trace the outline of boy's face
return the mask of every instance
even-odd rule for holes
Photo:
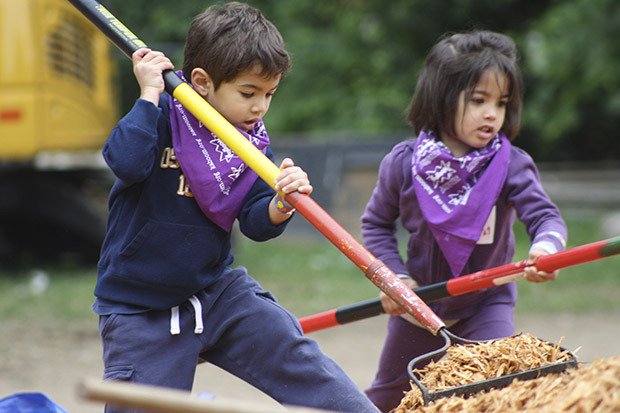
[[[260,66],[256,66],[247,72],[243,72],[231,81],[221,83],[217,90],[213,87],[213,83],[205,72],[206,80],[197,90],[206,100],[211,105],[234,126],[246,132],[252,129],[260,119],[264,117],[268,110],[273,96],[279,84],[281,75],[268,79],[262,76]],[[192,73],[192,83],[196,86],[194,75]]]
[[[504,122],[509,96],[509,80],[504,74],[491,70],[486,70],[470,95],[466,96],[465,91],[461,92],[455,119],[455,125],[456,137],[448,136],[444,133],[441,138],[451,151],[454,156],[459,157],[465,155],[473,149],[480,149],[487,145],[490,141],[500,130]]]

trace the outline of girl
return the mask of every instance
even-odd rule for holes
[[[559,211],[542,188],[537,169],[530,156],[510,143],[518,134],[521,108],[521,80],[515,45],[511,39],[501,34],[483,31],[445,36],[433,47],[425,62],[409,109],[408,118],[417,135],[417,140],[398,143],[382,161],[376,186],[361,219],[363,241],[369,250],[413,287],[441,282],[451,278],[511,262],[514,254],[513,224],[516,216],[524,223],[531,240],[530,260],[565,248],[566,228]],[[398,317],[404,310],[382,293],[381,299],[385,312],[392,315],[388,322],[388,331],[375,379],[365,393],[385,413],[398,405],[404,393],[410,389],[406,364],[415,357],[441,347],[444,341],[411,322],[410,316]],[[517,286],[512,283],[430,304],[455,335],[475,340],[498,338],[514,334],[514,310]],[[409,235],[406,262],[399,255],[396,233],[396,222],[398,218]],[[545,273],[532,266],[525,270],[526,278],[533,283],[555,279],[557,272]]]

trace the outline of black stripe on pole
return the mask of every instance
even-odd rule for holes
[[[111,40],[113,44],[119,48],[124,54],[131,58],[132,54],[138,49],[147,47],[147,45],[134,34],[114,16],[102,5],[94,0],[67,0],[77,9]],[[172,95],[174,90],[184,81],[172,70],[168,70],[163,73],[166,91]]]
[[[440,300],[451,296],[447,288],[449,281],[448,281],[415,288],[414,291],[424,302],[428,303]]]
[[[375,298],[362,301],[340,307],[336,309],[335,317],[338,324],[346,324],[352,322],[361,320],[379,315],[384,313],[380,300]],[[447,282],[442,282],[427,286],[419,287],[413,290],[424,302],[428,303],[442,299],[450,296],[447,287]]]
[[[610,239],[606,241],[606,243],[600,250],[600,255],[604,257],[609,256],[615,255],[620,253],[620,237],[615,237]]]
[[[172,70],[167,70],[163,72],[163,76],[165,84],[165,90],[172,96],[176,87],[185,82]]]
[[[379,299],[371,299],[340,307],[336,310],[335,317],[339,325],[340,324],[345,324],[379,315],[383,313],[383,309]]]
[[[121,51],[129,57],[137,50],[147,46],[134,34],[125,26],[102,5],[98,2],[94,0],[69,0],[69,2],[102,31]]]

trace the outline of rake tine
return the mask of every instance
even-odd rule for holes
[[[535,368],[480,381],[430,392],[414,372],[415,366],[421,362],[431,359],[438,355],[446,353],[451,344],[459,342],[465,344],[481,344],[491,342],[499,339],[479,340],[480,341],[466,339],[458,336],[452,333],[445,328],[443,328],[437,333],[445,338],[446,344],[441,348],[435,351],[424,354],[415,358],[410,361],[407,367],[407,373],[412,382],[419,388],[422,394],[424,405],[428,405],[431,402],[438,399],[453,396],[461,396],[466,397],[472,394],[487,390],[503,388],[507,386],[516,379],[525,380],[534,379],[549,374],[562,372],[571,367],[576,367],[578,363],[574,354],[561,347],[560,350],[565,351],[570,355],[571,359],[546,365],[541,367]]]
[[[407,370],[410,379],[415,383],[422,393],[425,405],[431,401],[431,394],[426,386],[424,386],[418,378],[413,371],[416,365],[422,361],[425,361],[433,358],[438,355],[445,353],[452,343],[450,337],[453,334],[448,334],[447,330],[443,328],[438,331],[438,336],[440,335],[444,338],[445,342],[444,346],[437,350],[419,356],[413,359],[408,363]]]

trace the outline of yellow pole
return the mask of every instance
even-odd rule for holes
[[[275,180],[280,173],[280,169],[272,162],[248,140],[204,99],[197,93],[186,83],[181,83],[173,90],[173,96],[212,132],[221,140],[255,172],[268,184],[273,188],[275,185]]]

